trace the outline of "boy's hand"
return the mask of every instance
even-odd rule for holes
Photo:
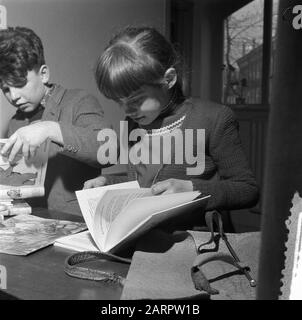
[[[19,151],[21,151],[24,157],[27,159],[35,155],[38,147],[49,138],[54,141],[63,144],[63,140],[61,130],[59,124],[55,122],[51,121],[40,121],[24,127],[19,128],[8,140],[1,150],[1,154],[6,156],[8,158],[9,162],[13,162],[15,158]]]
[[[168,194],[182,192],[193,191],[193,185],[191,181],[189,180],[170,179],[166,179],[168,180],[161,181],[155,184],[151,187],[151,190],[154,195],[164,194]]]
[[[106,177],[102,176],[100,176],[98,177],[93,179],[87,180],[84,184],[83,189],[87,189],[99,187],[106,185],[107,180]]]

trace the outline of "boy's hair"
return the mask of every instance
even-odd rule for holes
[[[99,90],[108,98],[117,101],[122,98],[127,98],[144,85],[159,86],[163,85],[164,77],[166,70],[172,67],[176,69],[177,75],[177,82],[173,89],[177,100],[184,99],[182,88],[182,82],[180,58],[173,46],[167,39],[154,28],[150,27],[133,27],[129,26],[122,30],[111,39],[108,46],[98,60],[95,73],[96,80]]]
[[[27,82],[27,72],[33,70],[38,71],[45,62],[43,46],[41,39],[31,29],[23,27],[9,27],[6,29],[0,30],[0,84],[1,88],[5,84],[16,87],[23,87]]]

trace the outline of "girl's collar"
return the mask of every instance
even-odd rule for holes
[[[185,119],[186,118],[187,110],[188,105],[184,102],[180,104],[176,104],[168,111],[171,111],[166,113],[165,112],[166,116],[161,115],[153,122],[154,123],[145,127],[143,125],[142,128],[146,130],[148,135],[151,136],[158,135],[162,135],[170,132],[177,128],[179,128],[182,126]]]

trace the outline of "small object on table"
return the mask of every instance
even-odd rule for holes
[[[0,222],[3,221],[4,221],[4,216],[8,215],[9,213],[8,207],[4,204],[0,203]]]

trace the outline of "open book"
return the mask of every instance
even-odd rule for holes
[[[34,157],[29,159],[25,159],[22,154],[17,154],[13,164],[9,163],[7,157],[0,155],[0,204],[4,204],[8,209],[8,214],[31,213],[31,207],[22,199],[44,196],[44,184],[47,166],[48,156],[49,140],[39,147]],[[7,140],[8,139],[0,139],[0,151]]]
[[[210,196],[201,197],[200,192],[196,191],[165,195],[159,195],[155,196],[151,194],[151,190],[147,188],[140,188],[138,182],[130,182],[83,190],[75,192],[84,218],[89,231],[83,234],[82,233],[59,239],[55,242],[55,245],[80,251],[87,250],[99,250],[103,252],[115,252],[132,240],[145,233],[152,228],[165,221],[171,218],[172,219],[179,215],[198,208],[204,208]]]

